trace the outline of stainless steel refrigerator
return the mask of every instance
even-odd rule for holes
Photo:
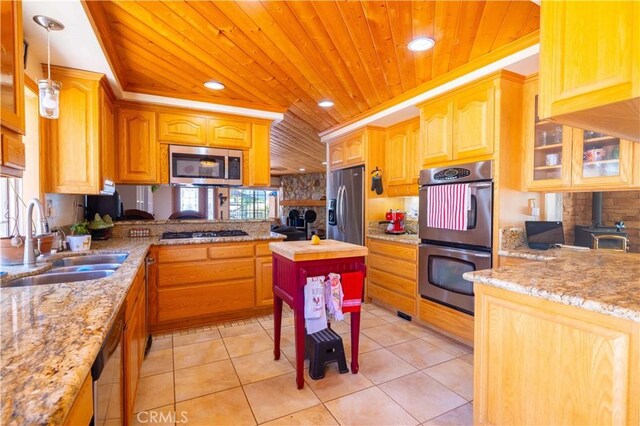
[[[364,243],[364,167],[360,166],[331,172],[328,178],[327,194],[328,202],[327,217],[328,227],[328,238],[335,240],[361,245]]]

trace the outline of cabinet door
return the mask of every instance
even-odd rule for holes
[[[449,97],[423,105],[420,111],[421,128],[420,161],[423,167],[429,166],[435,163],[452,160],[452,131],[453,127],[452,120],[452,104]]]
[[[181,144],[206,145],[206,117],[195,115],[163,113],[158,113],[158,140],[165,142],[172,142]]]
[[[9,167],[13,169],[21,170],[25,170],[25,147],[20,135],[13,133],[3,131],[1,135],[0,156],[0,164],[5,167]]]
[[[107,179],[115,183],[116,175],[116,162],[115,157],[116,139],[115,135],[116,117],[116,111],[115,106],[111,101],[106,93],[101,88],[100,93],[101,103],[100,101],[101,115],[101,135],[100,146],[101,154],[100,158],[101,164],[101,178],[100,185]]]
[[[403,185],[409,182],[408,168],[412,160],[409,137],[407,128],[404,124],[400,126],[396,126],[387,130],[385,145],[385,168],[384,172],[387,178],[387,184],[390,186],[399,185]]]
[[[123,108],[118,111],[119,123],[119,130],[118,145],[119,149],[118,174],[119,182],[126,183],[144,183],[153,184],[159,182],[158,165],[159,161],[158,154],[159,148],[156,140],[155,125],[155,112],[128,108]]]
[[[345,158],[347,165],[354,165],[363,163],[365,158],[365,150],[364,133],[363,133],[346,140],[344,144],[345,146]]]
[[[124,352],[125,372],[124,377],[125,399],[125,411],[127,419],[133,420],[135,401],[140,375],[142,360],[142,356],[144,349],[140,336],[143,325],[141,322],[142,317],[140,311],[144,312],[143,297],[138,297],[135,302],[132,315],[125,327],[124,340]]]
[[[540,81],[541,118],[551,117],[622,101],[640,96],[640,59],[637,53],[640,49],[640,2],[634,1],[603,2],[545,1],[541,11]]]
[[[270,186],[270,152],[269,129],[269,125],[265,124],[253,124],[251,130],[253,142],[250,149],[243,157],[246,164],[243,168],[243,182],[245,186]]]
[[[268,306],[273,304],[272,272],[272,257],[260,257],[256,259],[256,306]]]
[[[453,110],[453,159],[464,159],[493,153],[494,143],[494,108],[495,90],[494,81],[482,83],[461,92],[454,97]]]
[[[524,89],[524,137],[525,143],[524,166],[524,184],[526,190],[548,190],[557,189],[561,190],[571,184],[571,162],[572,128],[547,120],[540,120],[538,114],[537,80],[533,79],[527,82]]]
[[[2,75],[2,88],[0,121],[2,125],[20,134],[25,134],[24,105],[23,37],[22,12],[22,3],[18,1],[1,1],[0,6],[0,59],[0,71]]]
[[[247,149],[251,147],[251,124],[246,122],[236,121],[224,119],[219,119],[209,118],[207,124],[207,142],[208,146],[233,148],[238,149]]]
[[[60,92],[60,114],[58,120],[45,120],[46,131],[43,138],[47,151],[47,161],[48,175],[46,192],[74,194],[99,194],[100,161],[100,141],[97,81],[71,78],[61,78],[62,84]]]
[[[343,142],[332,142],[329,146],[329,163],[330,169],[340,168],[346,164],[345,158],[346,156],[344,144]]]
[[[572,177],[572,186],[577,187],[591,187],[595,190],[605,187],[612,187],[619,188],[633,185],[633,143],[592,131],[574,129]]]

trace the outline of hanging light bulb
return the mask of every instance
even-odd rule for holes
[[[38,80],[39,96],[39,108],[40,116],[50,119],[57,119],[59,116],[59,95],[61,83],[57,81],[51,80],[50,69],[51,60],[50,57],[50,31],[60,31],[64,29],[64,25],[54,19],[41,15],[33,16],[35,22],[47,30],[47,70],[48,72],[47,79]]]

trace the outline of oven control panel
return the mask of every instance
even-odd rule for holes
[[[449,168],[438,172],[434,174],[433,179],[436,180],[454,180],[466,177],[471,173],[469,169],[461,168]]]

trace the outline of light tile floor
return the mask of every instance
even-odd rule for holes
[[[151,351],[143,364],[136,403],[136,424],[239,425],[267,424],[272,425],[472,425],[473,369],[472,349],[430,329],[404,320],[377,305],[363,305],[360,346],[360,370],[358,374],[339,374],[336,363],[328,364],[324,380],[312,380],[305,369],[305,387],[301,391],[296,388],[295,379],[292,311],[283,312],[282,345],[283,356],[278,362],[273,359],[273,320],[270,316],[206,326],[155,336]],[[350,358],[350,331],[348,316],[344,322],[333,324],[333,328],[343,337],[346,355]]]

